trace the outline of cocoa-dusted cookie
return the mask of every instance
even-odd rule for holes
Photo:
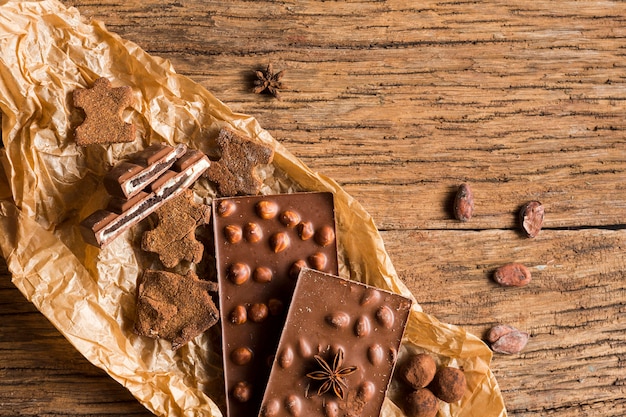
[[[192,191],[187,189],[183,193],[167,202],[156,211],[158,218],[157,226],[152,230],[143,233],[141,245],[143,250],[157,253],[163,265],[169,268],[173,268],[183,259],[197,264],[201,260],[204,248],[201,242],[196,240],[195,231],[198,226],[209,223],[211,212],[210,206],[195,203]]]
[[[217,140],[218,145],[221,151],[221,158],[217,161],[212,161],[211,166],[203,175],[217,185],[219,194],[223,196],[248,195],[255,195],[259,193],[262,183],[255,172],[256,166],[271,163],[275,151],[269,146],[259,142],[254,142],[228,128],[223,128],[219,133]]]
[[[74,90],[73,95],[73,102],[75,107],[82,108],[85,113],[85,119],[82,124],[75,129],[75,136],[77,144],[82,146],[86,145],[123,142],[132,142],[135,138],[135,126],[122,120],[122,111],[133,104],[132,87],[126,86],[113,88],[108,79],[101,77],[96,80],[91,88]]]
[[[135,321],[135,332],[140,335],[156,338],[161,338],[171,342],[174,351],[215,324],[219,318],[219,312],[208,292],[217,292],[217,286],[215,282],[201,280],[190,269],[185,276],[164,271],[146,270],[138,281],[136,314]]]

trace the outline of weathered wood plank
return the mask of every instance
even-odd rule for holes
[[[118,415],[146,417],[152,415],[130,395],[128,391],[105,373],[88,362],[22,295],[10,282],[10,277],[6,272],[5,260],[0,260],[1,265],[0,286],[0,416],[49,416],[58,415],[71,416]]]
[[[382,233],[399,274],[415,295],[425,311],[445,322],[456,324],[481,337],[496,323],[509,324],[529,332],[531,337],[526,349],[519,355],[509,357],[495,353],[493,367],[510,412],[513,416],[562,415],[622,415],[626,410],[626,383],[623,360],[626,354],[626,290],[624,285],[626,264],[626,230],[583,230],[543,231],[536,239],[527,239],[512,231],[391,231]],[[502,288],[492,280],[494,270],[506,262],[520,262],[529,267],[533,275],[532,283],[522,288]]]
[[[626,143],[621,133],[626,127],[623,115],[626,96],[623,51],[617,46],[625,34],[623,23],[626,6],[617,2],[589,2],[586,7],[562,2],[556,11],[552,2],[513,4],[498,1],[486,8],[474,2],[431,2],[414,9],[398,2],[367,2],[333,3],[333,7],[313,3],[255,2],[241,9],[228,2],[214,2],[209,6],[186,2],[155,8],[150,4],[114,6],[115,13],[99,16],[115,31],[138,42],[150,52],[172,59],[178,71],[194,77],[236,110],[255,115],[267,129],[312,167],[338,180],[371,211],[381,228],[447,228],[445,209],[450,189],[462,180],[478,184],[484,196],[495,196],[480,207],[481,221],[477,228],[513,228],[512,212],[527,199],[534,198],[550,203],[547,227],[626,224],[626,212],[620,193],[625,175]],[[270,61],[287,70],[288,88],[281,103],[249,93],[251,71]],[[392,203],[400,214],[390,220],[384,207],[377,206],[378,199]]]

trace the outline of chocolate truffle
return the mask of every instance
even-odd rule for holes
[[[433,417],[437,414],[439,407],[438,401],[434,394],[427,388],[420,388],[414,391],[413,391],[406,396],[406,400],[404,406],[404,410],[407,416],[408,417]]]
[[[443,367],[438,370],[430,387],[435,395],[440,399],[446,402],[451,403],[459,401],[464,395],[466,387],[466,379],[464,373],[460,369],[451,367]]]
[[[411,388],[416,389],[426,387],[433,379],[437,370],[437,366],[433,358],[427,354],[423,353],[421,354],[412,355],[404,364],[400,369],[400,376]]]

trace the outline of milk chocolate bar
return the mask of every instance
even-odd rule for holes
[[[187,148],[186,144],[178,144],[175,148],[161,143],[156,143],[135,154],[127,161],[122,161],[110,170],[103,180],[104,186],[109,194],[121,198],[130,198],[141,191],[153,181],[165,172],[186,152]]]
[[[379,417],[396,360],[412,301],[406,297],[353,281],[303,268],[299,276],[264,396],[259,417],[323,416],[344,417]]]
[[[106,210],[98,210],[81,222],[81,233],[85,242],[96,246],[103,247],[129,228],[144,219],[171,198],[179,194],[185,189],[189,188],[210,165],[208,157],[198,150],[189,150],[175,162],[171,170],[168,170],[149,186],[149,192],[142,192],[129,200],[112,198]]]
[[[335,274],[338,269],[333,193],[296,193],[266,196],[232,197],[213,200],[213,219],[220,298],[220,305],[224,358],[224,372],[227,396],[227,417],[248,417],[257,415],[288,307],[299,272],[304,266]]]

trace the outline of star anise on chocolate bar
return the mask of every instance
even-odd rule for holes
[[[257,70],[255,73],[257,78],[254,82],[254,87],[252,91],[257,94],[262,93],[266,91],[273,95],[275,98],[280,99],[280,90],[285,88],[285,86],[281,80],[285,72],[284,70],[275,73],[272,65],[270,62],[265,70]]]
[[[344,351],[340,348],[334,357],[332,365],[331,367],[320,355],[313,356],[322,370],[313,371],[307,374],[307,377],[315,380],[324,381],[318,390],[318,397],[329,391],[331,388],[336,396],[342,399],[345,399],[347,385],[344,378],[352,374],[358,369],[356,366],[342,367],[344,356]]]

